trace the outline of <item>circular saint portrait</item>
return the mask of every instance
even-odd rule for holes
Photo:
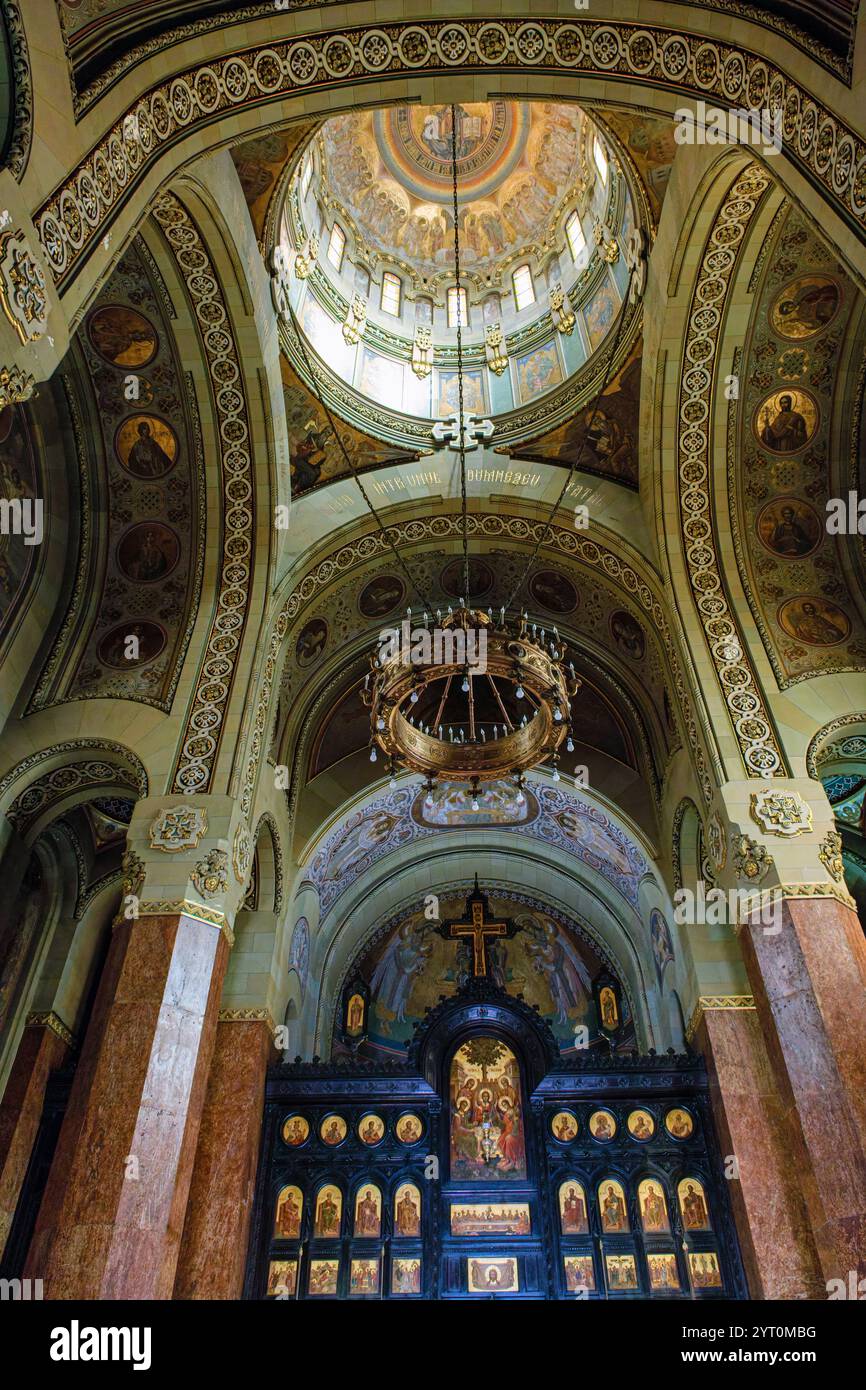
[[[282,1137],[285,1143],[292,1147],[297,1147],[305,1143],[309,1136],[310,1126],[306,1118],[300,1115],[293,1115],[286,1119],[282,1128]]]
[[[362,1117],[358,1125],[358,1135],[365,1144],[376,1145],[382,1140],[385,1132],[385,1125],[381,1117],[375,1114],[369,1114]]]
[[[176,434],[169,424],[157,416],[148,414],[135,414],[124,420],[118,429],[115,438],[115,451],[123,467],[136,478],[147,480],[155,480],[166,476],[176,464],[178,453],[178,442]]]
[[[763,400],[756,410],[753,423],[754,436],[768,450],[776,454],[793,454],[804,448],[815,435],[819,421],[819,411],[817,403],[809,393],[797,388],[786,388],[772,393]]]
[[[759,537],[763,545],[772,553],[783,558],[798,559],[810,555],[820,544],[823,531],[821,520],[813,507],[801,499],[793,496],[784,496],[767,503],[759,513],[756,524]]]
[[[590,1132],[595,1139],[602,1142],[608,1142],[615,1137],[617,1129],[616,1121],[611,1113],[605,1110],[594,1111],[590,1117],[589,1122]]]
[[[681,1108],[674,1108],[667,1112],[665,1119],[665,1127],[671,1136],[678,1139],[688,1139],[693,1132],[694,1124],[691,1115],[685,1110]]]
[[[328,637],[328,626],[323,619],[315,618],[305,625],[297,639],[295,652],[298,665],[303,667],[311,665],[323,652]]]
[[[556,1139],[564,1143],[571,1142],[577,1136],[579,1125],[576,1117],[571,1111],[560,1111],[554,1115],[551,1121],[551,1132]]]
[[[102,664],[111,668],[121,670],[139,667],[155,659],[165,647],[167,639],[164,629],[158,623],[148,620],[135,620],[116,624],[100,640],[97,647],[97,657]]]
[[[489,565],[477,557],[469,557],[469,600],[478,600],[489,592],[493,584],[493,573]],[[465,598],[464,565],[463,558],[453,560],[445,566],[440,577],[440,584],[444,593],[453,598]]]
[[[179,539],[173,530],[161,522],[146,522],[135,525],[128,530],[117,545],[117,564],[126,577],[136,582],[153,583],[168,576],[177,565],[180,555]]]
[[[789,636],[806,645],[818,647],[828,647],[846,640],[851,630],[850,620],[843,610],[835,604],[818,595],[792,597],[779,607],[778,618],[780,625]]]
[[[388,574],[376,577],[363,587],[358,602],[359,611],[365,617],[372,619],[384,617],[395,609],[402,603],[405,593],[405,586],[402,580],[396,576]]]
[[[326,1144],[334,1146],[340,1144],[347,1135],[347,1124],[341,1115],[331,1114],[324,1118],[320,1127],[320,1137]]]
[[[773,328],[781,337],[791,340],[802,340],[813,336],[829,325],[837,313],[841,300],[840,290],[836,282],[829,276],[809,273],[799,276],[784,287],[774,300],[770,312],[770,321]]]
[[[397,1123],[395,1132],[400,1142],[408,1145],[416,1142],[422,1137],[423,1127],[418,1116],[414,1114],[407,1114],[400,1117]]]
[[[578,601],[577,591],[571,581],[563,575],[553,570],[541,570],[532,574],[528,582],[529,592],[535,602],[554,614],[561,615],[571,613],[576,609]]]
[[[627,1124],[629,1132],[634,1139],[640,1141],[646,1141],[652,1138],[655,1132],[655,1121],[651,1113],[644,1109],[638,1109],[631,1112],[628,1117]]]
[[[152,361],[158,349],[158,335],[149,321],[135,309],[123,305],[113,304],[101,307],[92,314],[88,323],[88,334],[91,344],[103,359],[115,366],[132,369],[146,366]]]
[[[618,647],[625,655],[634,660],[640,660],[645,654],[645,636],[640,624],[626,610],[618,610],[610,616],[610,628],[611,634]]]

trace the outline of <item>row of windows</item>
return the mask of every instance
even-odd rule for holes
[[[528,264],[522,264],[512,272],[512,285],[516,308],[519,312],[537,301],[532,273]],[[394,272],[386,271],[383,275],[380,303],[383,312],[396,317],[400,316],[402,300],[402,280]],[[450,287],[447,293],[447,320],[449,328],[466,327],[468,323],[468,306],[465,288]],[[573,210],[565,222],[566,237],[573,259],[576,263],[586,246],[586,241],[578,214]],[[327,251],[328,259],[338,272],[341,270],[347,238],[339,223],[335,221],[330,232]]]

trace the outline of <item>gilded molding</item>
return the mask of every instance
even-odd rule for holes
[[[274,1040],[277,1026],[269,1010],[265,1008],[226,1008],[219,1011],[218,1022],[222,1023],[247,1022],[264,1022],[267,1027],[272,1039]]]
[[[691,301],[682,359],[678,414],[678,502],[686,566],[694,603],[702,625],[720,688],[736,735],[743,763],[750,777],[787,776],[787,770],[757,676],[728,600],[719,562],[711,492],[712,416],[716,362],[734,273],[747,228],[772,182],[761,166],[754,163],[739,172],[728,189],[705,246]]]
[[[182,738],[170,789],[179,793],[201,793],[209,790],[248,612],[253,555],[252,542],[254,491],[248,408],[239,354],[232,324],[218,278],[201,235],[185,206],[172,194],[165,193],[158,199],[153,213],[177,261],[200,326],[214,398],[220,447],[224,521],[220,581],[217,601]]]
[[[84,740],[46,749],[13,769],[0,788],[0,792],[26,770],[26,764],[36,765],[38,761],[64,751],[88,747],[123,753],[137,765],[131,768],[99,758],[64,764],[38,777],[20,792],[6,811],[6,816],[20,834],[25,835],[39,816],[73,792],[92,792],[94,787],[112,785],[123,787],[138,796],[147,795],[147,779],[143,767],[133,755],[119,745],[90,740]]]
[[[705,1013],[709,1011],[733,1010],[744,1011],[754,1011],[756,1007],[754,997],[750,995],[733,995],[705,996],[701,995],[697,1000],[686,1029],[686,1040],[691,1044]]]
[[[68,1048],[74,1049],[76,1045],[76,1039],[72,1032],[54,1011],[47,1012],[32,1012],[27,1015],[25,1027],[43,1027],[54,1033]]]
[[[7,32],[13,73],[14,107],[13,129],[6,157],[6,165],[20,184],[26,170],[33,140],[33,89],[28,47],[20,5],[16,0],[2,0],[2,10]]]
[[[782,113],[782,146],[794,166],[815,185],[862,239],[866,233],[866,142],[776,66],[753,52],[666,27],[607,21],[532,17],[528,19],[418,19],[344,31],[327,30],[233,52],[167,77],[128,108],[36,212],[34,219],[56,283],[66,283],[163,149],[229,113],[294,95],[351,87],[379,79],[460,71],[482,74],[501,69],[598,79],[606,83],[654,85],[732,108],[764,108]],[[123,138],[133,128],[138,138]]]
[[[231,948],[234,943],[234,933],[225,911],[188,899],[180,900],[156,900],[139,903],[135,916],[127,918],[121,910],[116,916],[113,923],[114,927],[138,920],[144,917],[163,916],[184,916],[221,930]]]

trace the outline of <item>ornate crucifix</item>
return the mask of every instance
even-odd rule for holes
[[[474,890],[466,900],[466,921],[443,921],[438,928],[441,935],[447,939],[457,940],[463,937],[471,939],[473,950],[473,974],[476,978],[488,976],[488,965],[486,942],[488,938],[509,937],[515,935],[516,927],[509,921],[496,922],[489,920],[490,916],[487,895],[481,892],[476,873]]]

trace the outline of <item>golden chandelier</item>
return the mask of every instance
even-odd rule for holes
[[[392,787],[400,769],[422,774],[427,787],[427,804],[432,806],[432,791],[438,782],[469,784],[473,807],[477,810],[481,783],[510,778],[518,788],[518,805],[524,802],[525,771],[549,761],[555,780],[559,780],[559,749],[564,740],[568,751],[573,751],[570,700],[581,684],[572,664],[565,665],[566,647],[555,627],[549,631],[530,622],[525,612],[517,626],[509,626],[502,608],[498,618],[462,603],[456,610],[413,624],[411,610],[388,642],[380,642],[373,654],[361,697],[370,710],[371,761],[377,761],[379,750],[388,758]]]

